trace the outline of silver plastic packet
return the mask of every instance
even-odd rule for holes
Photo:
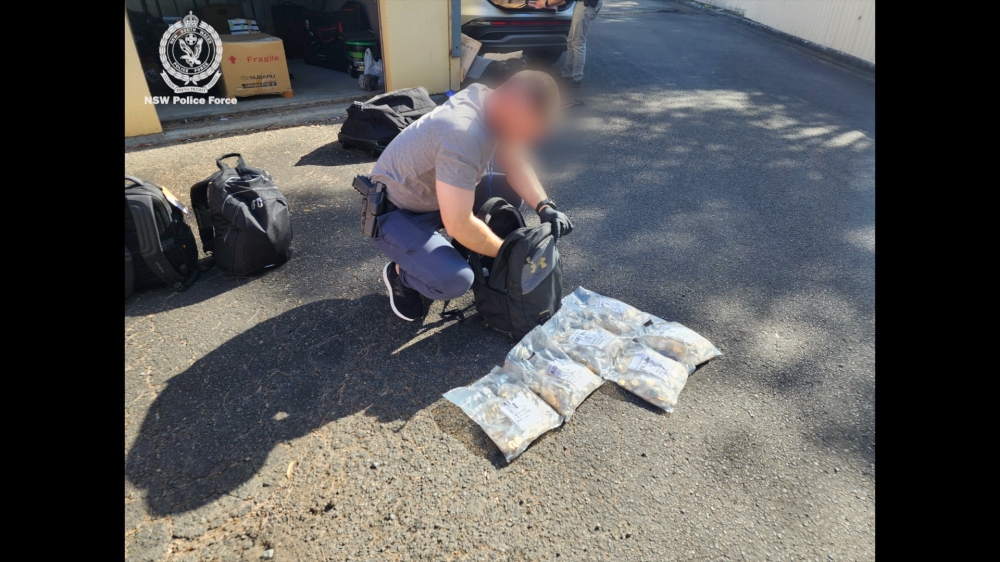
[[[643,333],[643,326],[652,316],[621,301],[592,292],[582,287],[578,287],[575,291],[563,299],[563,306],[570,314],[592,319],[605,329],[620,336],[633,337]]]
[[[480,426],[501,451],[509,462],[525,451],[532,441],[547,431],[559,426],[564,419],[530,390],[518,373],[495,366],[489,374],[468,386],[453,389],[444,394],[445,398],[463,410],[466,415]]]
[[[560,349],[574,361],[585,366],[598,375],[602,376],[612,368],[612,362],[621,350],[625,339],[601,327],[600,323],[592,317],[575,315],[571,310],[562,309],[543,327],[552,340],[552,346]]]
[[[642,335],[638,336],[639,341],[662,353],[670,355],[672,350],[677,348],[676,342],[680,342],[685,345],[690,358],[682,361],[686,363],[690,360],[692,368],[723,354],[711,342],[696,332],[676,322],[671,322],[652,316],[649,323],[645,326]]]
[[[595,390],[603,383],[603,379],[593,373],[586,367],[573,361],[569,356],[556,346],[543,327],[539,326],[527,334],[507,355],[505,367],[519,373],[529,388],[569,421],[578,406]]]
[[[621,301],[579,287],[564,299],[563,305],[570,315],[593,319],[602,327],[619,335],[637,337],[640,342],[644,343],[660,353],[688,366],[690,374],[695,370],[696,366],[722,354],[712,343],[692,330],[676,322],[669,322],[638,309]]]
[[[608,373],[605,378],[612,380],[625,389],[652,404],[668,412],[672,412],[677,402],[679,394],[685,385],[688,377],[688,369],[686,365],[664,356],[638,342],[630,342],[624,346],[620,355],[615,359],[613,371]]]

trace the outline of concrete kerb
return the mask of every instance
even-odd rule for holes
[[[765,32],[769,34],[803,47],[870,74],[874,77],[875,71],[875,64],[841,51],[824,46],[773,28],[724,9],[692,0],[675,0],[680,3],[696,9],[729,18],[742,24]]]
[[[171,144],[190,142],[211,138],[222,138],[266,130],[273,130],[309,124],[341,122],[346,116],[346,107],[350,102],[367,100],[378,93],[366,92],[360,95],[341,98],[287,108],[267,108],[228,117],[226,122],[221,122],[215,117],[203,117],[182,125],[175,120],[164,122],[164,133],[125,138],[124,147],[125,152],[159,147]],[[448,99],[445,94],[432,94],[431,99],[439,105]],[[335,108],[343,103],[341,111]]]
[[[188,142],[211,138],[226,137],[266,130],[280,129],[319,122],[342,120],[346,115],[346,106],[354,101],[363,101],[373,96],[372,92],[362,92],[358,95],[333,99],[311,104],[294,106],[286,108],[267,108],[239,114],[227,116],[227,121],[220,121],[218,117],[204,117],[192,119],[189,123],[179,123],[175,120],[165,121],[163,133],[124,138],[124,151],[128,151],[152,148],[178,143]]]

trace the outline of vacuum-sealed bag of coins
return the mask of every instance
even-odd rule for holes
[[[470,386],[456,388],[444,394],[445,398],[463,410],[466,415],[480,426],[499,448],[509,462],[524,452],[533,440],[562,423],[563,418],[530,390],[517,373],[495,366],[490,373]]]
[[[690,360],[692,368],[723,354],[711,342],[696,332],[676,322],[670,322],[653,316],[644,328],[643,334],[638,337],[639,341],[660,352],[671,356],[672,350],[677,349],[677,342],[683,343],[686,348],[690,358],[682,361],[686,363]]]
[[[652,316],[624,302],[595,293],[579,286],[575,291],[563,299],[563,306],[573,315],[590,318],[597,322],[602,328],[621,336],[636,336],[644,332],[644,324],[650,320]]]
[[[555,345],[542,326],[538,326],[530,332],[508,353],[504,368],[518,373],[531,390],[551,406],[568,421],[581,403],[604,382],[602,378],[591,372],[587,367],[575,362]]]
[[[592,317],[576,315],[571,309],[563,308],[542,327],[551,339],[553,346],[560,349],[574,361],[585,366],[598,375],[602,375],[612,370],[612,363],[620,351],[626,339],[601,327],[600,323]]]
[[[683,364],[660,354],[643,344],[629,341],[615,361],[613,370],[604,377],[612,380],[625,389],[652,404],[668,412],[673,411],[680,393],[686,383],[688,376],[688,368]]]

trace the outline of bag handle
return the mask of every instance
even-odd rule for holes
[[[486,217],[492,214],[501,207],[505,205],[510,205],[506,200],[500,197],[493,197],[484,202],[476,215],[477,218],[486,223]],[[523,221],[521,221],[521,226],[524,226]]]
[[[143,185],[144,182],[140,179],[134,176],[129,175],[125,175],[125,180],[133,182],[136,185]]]
[[[222,160],[233,157],[238,157],[237,164],[238,167],[246,167],[246,164],[241,154],[236,152],[231,153],[227,153],[221,156],[216,159],[217,165],[221,170],[225,170],[228,166],[222,162]]]

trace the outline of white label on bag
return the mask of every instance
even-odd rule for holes
[[[544,424],[546,420],[543,412],[528,397],[521,393],[504,402],[500,406],[501,410],[514,424],[522,432],[529,428]]]
[[[566,381],[579,390],[583,390],[586,386],[589,378],[590,371],[584,367],[578,364],[562,361],[549,364],[545,372],[554,377]]]
[[[580,345],[603,348],[613,340],[614,336],[609,333],[602,333],[597,331],[577,330],[567,339],[572,343]]]
[[[666,324],[667,325],[662,325],[654,329],[651,333],[653,335],[666,336],[682,341],[686,341],[690,336],[690,330],[684,327]]]
[[[624,314],[626,311],[626,307],[625,303],[611,299],[603,298],[599,300],[599,306],[610,309],[615,312],[619,314]]]
[[[654,356],[644,353],[637,353],[631,361],[628,368],[632,370],[647,372],[654,375],[664,377],[668,375],[668,371],[667,366],[663,364],[662,360]]]

